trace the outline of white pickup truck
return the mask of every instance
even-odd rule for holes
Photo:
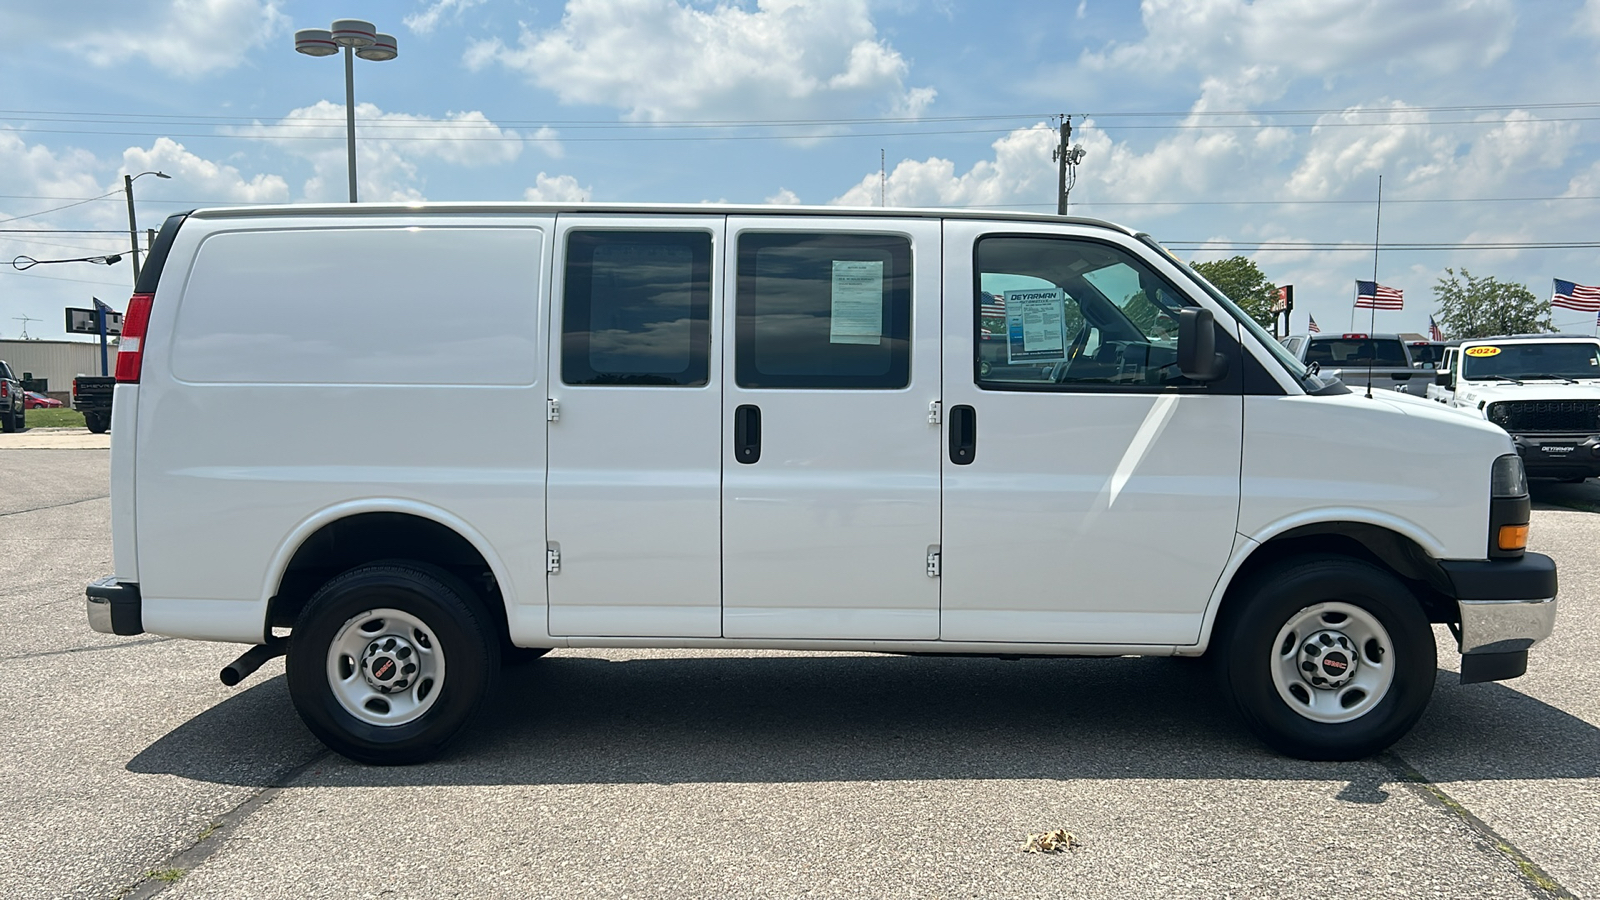
[[[1448,349],[1426,397],[1497,424],[1511,435],[1529,477],[1555,478],[1573,482],[1600,475],[1600,339],[1556,334],[1466,340]]]

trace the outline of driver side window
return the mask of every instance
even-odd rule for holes
[[[1129,252],[1104,243],[1049,237],[994,237],[980,239],[976,251],[976,332],[975,377],[979,387],[1000,390],[1050,386],[1146,389],[1189,383],[1177,368],[1178,310],[1191,303]]]

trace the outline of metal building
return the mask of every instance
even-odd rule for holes
[[[99,375],[101,371],[100,347],[98,341],[68,340],[36,340],[0,339],[0,359],[7,362],[19,378],[30,375],[35,379],[47,379],[48,394],[69,402],[73,377],[80,375]],[[116,348],[114,342],[107,348],[110,365],[114,369]]]

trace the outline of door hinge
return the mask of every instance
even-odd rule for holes
[[[547,574],[559,574],[561,567],[561,555],[559,546],[552,541],[547,548]]]
[[[928,413],[928,423],[936,425],[941,423],[941,401],[936,400],[929,402]]]
[[[558,400],[554,399],[547,399],[547,422],[558,422],[560,418],[560,404]]]
[[[941,554],[939,545],[931,545],[928,551],[926,559],[926,573],[929,578],[938,578],[941,574]]]

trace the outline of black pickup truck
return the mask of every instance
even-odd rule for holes
[[[22,431],[25,427],[25,397],[20,380],[15,375],[6,362],[0,360],[0,429],[7,433]]]
[[[72,397],[72,406],[84,414],[86,425],[91,432],[98,434],[107,432],[110,426],[114,391],[116,381],[115,377],[101,377],[79,376],[73,380]]]

